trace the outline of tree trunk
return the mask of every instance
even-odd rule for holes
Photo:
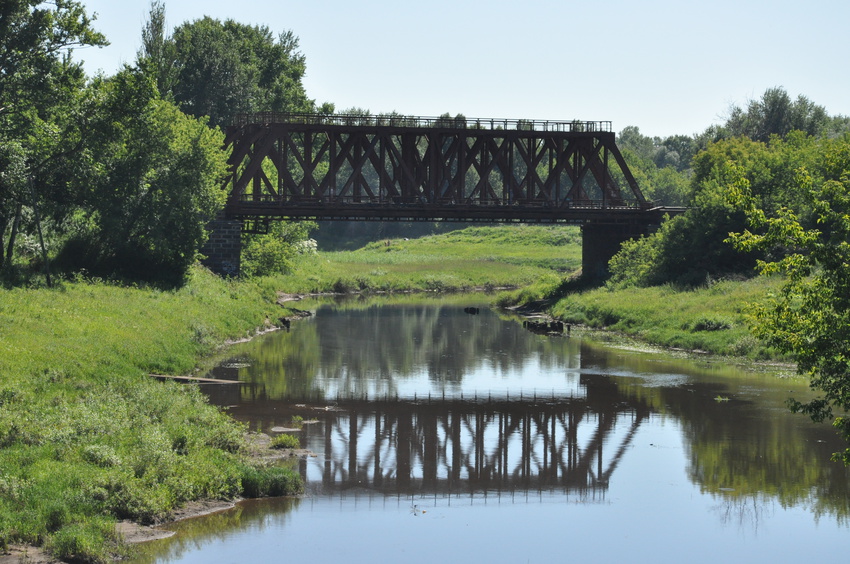
[[[5,216],[2,214],[0,214],[0,271],[2,271],[4,264],[4,254],[3,247],[5,231],[6,227],[8,223]]]
[[[11,266],[14,253],[14,247],[16,242],[16,238],[19,228],[22,212],[22,204],[18,204],[13,222],[6,252],[6,262]],[[0,267],[3,263],[2,254],[2,245],[0,245]],[[2,242],[2,238],[0,238],[0,242]]]

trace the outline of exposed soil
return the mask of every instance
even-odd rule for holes
[[[60,564],[64,561],[57,560],[51,557],[42,549],[30,546],[20,545],[11,545],[6,554],[0,554],[0,564]]]

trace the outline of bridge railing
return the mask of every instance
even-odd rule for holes
[[[322,125],[358,127],[393,127],[462,129],[504,131],[577,132],[612,132],[612,121],[585,121],[579,120],[565,121],[485,118],[468,118],[464,116],[448,117],[429,117],[400,115],[396,114],[373,115],[324,114],[302,113],[259,112],[248,114],[239,114],[235,117],[233,125],[239,127],[252,124],[260,125],[291,124]]]
[[[477,208],[498,208],[517,209],[521,208],[576,209],[648,210],[657,206],[655,202],[624,201],[614,202],[599,200],[564,201],[556,204],[543,199],[514,201],[502,200],[479,200],[459,201],[449,198],[439,198],[434,201],[427,201],[414,197],[388,196],[378,196],[306,195],[282,197],[276,194],[264,193],[260,194],[243,194],[238,200],[243,203],[286,205],[288,207],[296,207],[300,205],[313,205],[378,206],[395,207],[400,206],[423,207],[441,207],[446,208],[470,206]]]

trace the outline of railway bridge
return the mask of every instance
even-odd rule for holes
[[[583,273],[590,278],[603,278],[609,261],[623,241],[649,232],[666,214],[679,212],[646,201],[616,144],[610,121],[546,121],[415,117],[261,113],[241,116],[226,131],[230,171],[224,187],[229,196],[222,216],[213,223],[213,234],[204,252],[212,269],[225,274],[239,273],[240,232],[263,232],[273,220],[437,221],[567,223],[583,227]]]

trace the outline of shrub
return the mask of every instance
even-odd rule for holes
[[[693,331],[714,331],[730,329],[733,323],[728,320],[720,318],[714,318],[702,317],[692,323],[690,329]]]
[[[242,480],[243,496],[247,498],[255,498],[271,496],[279,496],[296,495],[303,492],[303,486],[300,476],[291,469],[273,466],[263,467],[246,466],[243,471]]]
[[[293,435],[289,434],[282,434],[272,438],[270,446],[272,448],[279,449],[290,448],[295,449],[300,448],[300,442],[298,438]]]
[[[115,551],[118,547],[118,541],[113,521],[105,517],[95,516],[85,521],[64,526],[51,537],[46,544],[47,550],[57,558],[67,561],[107,564],[114,561],[110,550]]]

